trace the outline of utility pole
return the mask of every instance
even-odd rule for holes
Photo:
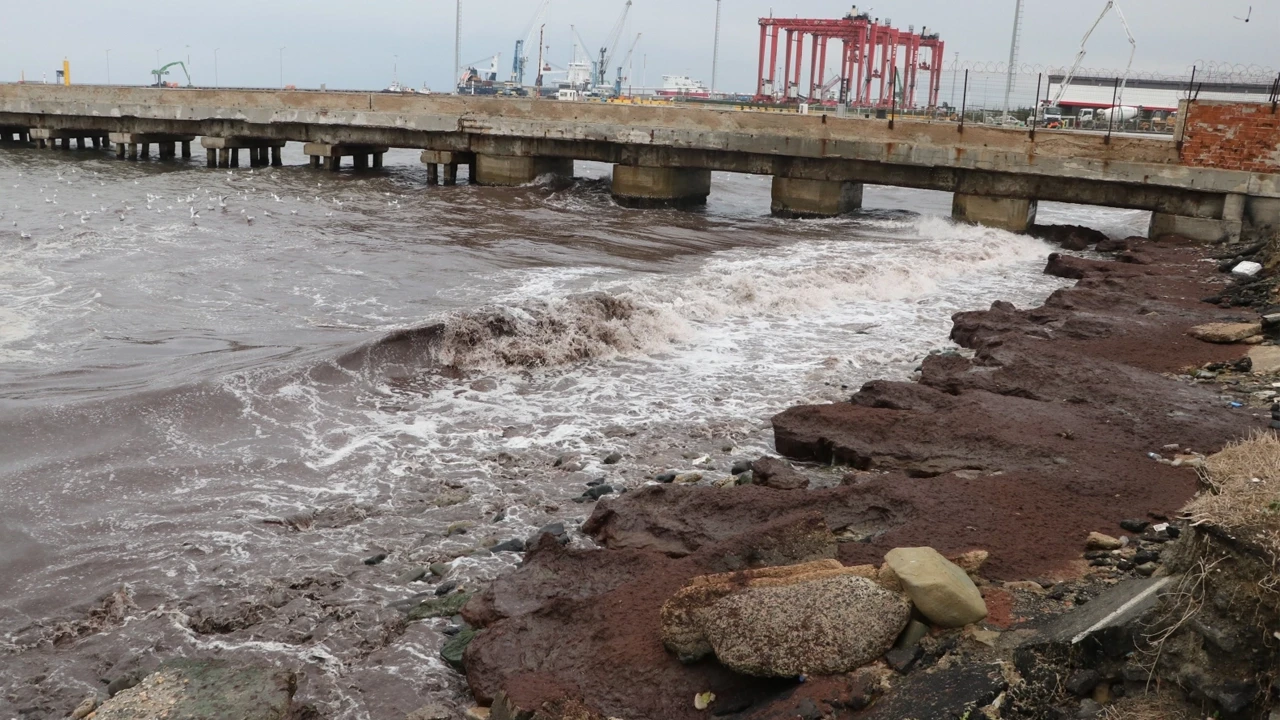
[[[110,71],[110,54],[111,50],[107,48],[106,53],[106,64],[107,84],[110,85],[111,84]]]
[[[721,22],[721,0],[716,0],[716,11],[715,30],[713,50],[713,62],[711,84],[711,94],[714,98],[717,90],[718,56],[720,40]]]
[[[214,59],[215,81],[215,88],[220,87],[218,76],[218,54],[219,48],[214,48]]]
[[[459,82],[461,69],[461,30],[462,8],[462,0],[456,0],[455,50],[454,69],[452,84],[455,92]]]
[[[1022,0],[1016,0],[1015,12],[1007,76],[1006,88],[1004,98],[1004,111],[1002,122],[1006,122],[1009,116],[1010,98],[1013,86],[1018,56],[1022,16]]]
[[[283,74],[283,58],[284,52],[288,47],[280,47],[279,50],[279,62],[280,84],[280,88],[283,89],[284,87]]]
[[[951,92],[950,106],[955,107],[955,98],[958,75],[959,61],[960,53],[956,50],[953,71],[953,82]]]

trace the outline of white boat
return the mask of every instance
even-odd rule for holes
[[[663,88],[656,90],[656,95],[666,97],[674,97],[681,96],[686,97],[709,98],[710,92],[703,83],[692,79],[686,76],[663,75]]]

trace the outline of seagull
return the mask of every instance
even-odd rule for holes
[[[252,216],[247,216],[247,223],[252,224],[255,218]]]
[[[1245,18],[1241,18],[1233,15],[1234,19],[1242,21],[1246,23],[1250,22],[1251,16],[1252,8],[1253,7],[1249,6],[1247,14]]]
[[[32,236],[28,233],[24,233],[26,232],[20,234],[20,238],[23,239],[30,239],[31,237]]]

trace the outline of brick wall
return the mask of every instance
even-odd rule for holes
[[[1181,155],[1181,164],[1199,167],[1267,173],[1280,173],[1280,114],[1273,114],[1270,104],[1198,101],[1190,103],[1182,121],[1184,125],[1184,143]]]

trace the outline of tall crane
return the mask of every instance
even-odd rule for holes
[[[541,0],[538,6],[531,24],[524,38],[516,41],[515,54],[510,82],[518,86],[523,86],[526,69],[529,61],[530,49],[536,40],[535,35],[539,34],[545,24],[545,20],[549,9],[551,0]]]
[[[607,86],[607,68],[610,67],[622,35],[627,17],[634,0],[627,0],[625,4],[620,17],[608,37],[604,46],[600,50],[600,62],[597,69],[598,73],[597,82],[598,86]]]
[[[628,66],[632,58],[635,49],[643,34],[638,32],[626,55],[618,67],[614,90],[614,97],[621,97],[622,93],[623,73],[623,68]],[[628,73],[628,80],[631,78]]]
[[[1127,67],[1122,81],[1119,86],[1117,97],[1117,105],[1122,106],[1123,95],[1131,70],[1136,51],[1136,41],[1121,9],[1115,0],[1107,0],[1105,5],[1097,20],[1084,36],[1074,64],[1063,80],[1060,88],[1050,105],[1058,106],[1073,79],[1080,68],[1086,54],[1086,45],[1093,32],[1097,29],[1101,22],[1110,11],[1114,9],[1127,35],[1131,50]]]
[[[184,63],[179,61],[167,64],[158,69],[150,71],[155,79],[153,87],[163,87],[167,85],[162,78],[169,75],[169,69],[176,66],[181,68],[187,80],[187,86],[191,88],[192,84],[191,79]]]

